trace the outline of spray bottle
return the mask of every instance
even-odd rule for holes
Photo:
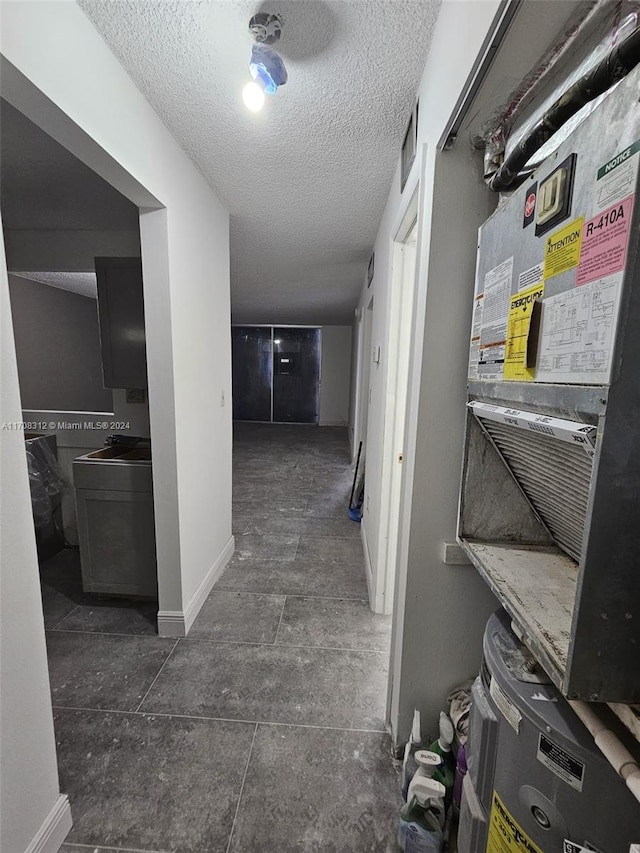
[[[448,811],[453,798],[453,791],[455,779],[456,760],[452,752],[451,747],[454,737],[454,730],[452,722],[445,712],[441,712],[439,720],[439,738],[429,746],[429,751],[434,752],[442,758],[442,765],[433,775],[435,779],[443,783],[446,789],[445,806]]]
[[[417,770],[417,764],[415,760],[415,755],[416,751],[422,748],[422,743],[420,711],[415,708],[414,712],[412,729],[409,741],[407,743],[405,749],[403,763],[403,776],[402,795],[406,802],[409,784],[414,775]]]
[[[442,758],[436,753],[426,750],[418,750],[415,754],[415,758],[418,768],[408,787],[407,801],[410,801],[425,780],[433,780],[439,784],[442,789],[442,796],[437,796],[431,793],[429,809],[437,818],[441,827],[444,827],[446,810],[444,798],[447,792],[442,779]]]
[[[444,786],[430,777],[418,777],[412,783],[410,799],[402,808],[400,814],[400,824],[398,832],[398,843],[403,853],[441,853],[444,841],[443,832],[438,813],[434,811],[433,804],[443,801],[445,791]]]

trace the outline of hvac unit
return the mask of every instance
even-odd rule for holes
[[[459,853],[482,853],[509,850],[545,853],[593,850],[603,853],[628,853],[630,843],[637,839],[640,828],[640,805],[594,744],[589,733],[524,645],[512,634],[508,615],[502,610],[491,617],[485,630],[482,672],[472,688],[472,706],[467,750],[468,772],[465,778],[458,837]]]
[[[640,72],[637,67],[601,103],[500,207],[480,229],[468,387],[468,410],[458,536],[469,557],[515,622],[525,641],[563,695],[589,701],[640,702],[640,205],[636,203],[640,149]]]

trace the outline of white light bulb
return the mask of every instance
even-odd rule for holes
[[[264,93],[260,86],[255,82],[251,81],[245,85],[242,95],[245,106],[252,112],[256,112],[262,109],[265,99]]]

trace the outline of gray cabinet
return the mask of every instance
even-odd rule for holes
[[[73,467],[83,588],[88,592],[157,598],[157,575],[151,459],[138,458],[144,454],[137,450],[125,452],[118,448],[105,448],[74,460]]]
[[[101,257],[95,259],[98,296],[98,309],[104,384],[106,388],[124,388],[135,389],[147,387],[146,351],[142,267],[141,258],[123,258]]]

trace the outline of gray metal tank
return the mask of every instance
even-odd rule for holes
[[[509,616],[502,609],[491,616],[484,633],[482,672],[473,687],[468,749],[468,773],[464,783],[458,840],[459,853],[502,853],[505,849],[532,853],[563,853],[565,840],[600,853],[628,853],[630,844],[640,840],[640,806],[597,748],[583,724],[528,651],[512,631]],[[612,715],[612,729],[622,728]],[[619,731],[621,739],[629,741],[625,731]]]

